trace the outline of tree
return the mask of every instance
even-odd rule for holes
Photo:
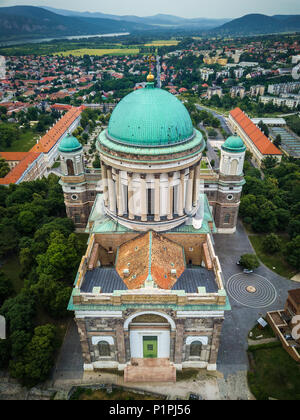
[[[271,233],[264,238],[262,245],[265,252],[269,254],[273,254],[281,250],[281,243],[280,239],[276,234],[272,233]]]
[[[38,265],[37,270],[38,274],[44,274],[51,275],[56,280],[62,279],[71,280],[74,274],[75,274],[74,269],[77,268],[78,260],[78,255],[76,249],[71,244],[73,241],[72,233],[67,240],[60,232],[54,231],[50,236],[50,240],[48,248],[46,253],[37,256],[37,261]]]
[[[282,140],[281,135],[278,134],[275,139],[273,143],[276,147],[278,147],[282,144]]]
[[[278,163],[278,160],[274,157],[268,156],[268,157],[262,160],[262,166],[263,170],[273,169]]]
[[[287,245],[285,254],[288,262],[290,264],[298,270],[300,269],[300,235],[298,235],[290,242]]]
[[[0,272],[0,307],[1,307],[5,300],[11,296],[13,295],[14,291],[12,284],[9,278],[2,272]]]
[[[4,178],[10,171],[9,165],[8,164],[6,160],[2,158],[0,158],[0,178]]]
[[[12,332],[19,330],[31,331],[33,329],[33,325],[34,317],[36,313],[36,307],[34,297],[25,291],[24,291],[15,297],[7,299],[4,303],[1,308],[1,314],[5,317],[9,327],[9,331]]]
[[[10,374],[15,378],[19,379],[24,386],[32,387],[46,380],[54,364],[54,355],[57,348],[58,348],[59,342],[57,338],[57,329],[53,325],[47,324],[36,328],[35,328],[33,337],[26,347],[22,358],[16,360],[10,363]]]
[[[101,167],[99,155],[97,154],[94,161],[93,162],[93,168],[97,169]]]
[[[254,254],[243,254],[240,259],[240,263],[243,267],[247,269],[252,270],[259,267],[260,264],[258,259],[256,255]]]

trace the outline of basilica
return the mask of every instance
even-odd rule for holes
[[[175,96],[154,86],[154,79],[150,72],[145,88],[134,91],[121,100],[111,115],[108,128],[99,135],[97,146],[101,162],[101,178],[85,168],[82,146],[74,136],[68,136],[60,142],[61,180],[68,217],[72,218],[77,228],[85,228],[89,238],[86,252],[79,267],[68,309],[74,313],[80,337],[85,370],[116,369],[124,371],[124,382],[176,382],[176,371],[188,368],[217,369],[217,357],[225,311],[231,310],[224,286],[222,269],[214,249],[214,234],[223,233],[231,234],[235,232],[242,188],[244,184],[243,167],[246,148],[240,137],[229,137],[222,146],[220,168],[214,172],[208,159],[203,156],[206,144],[201,132],[194,128],[187,109]]]

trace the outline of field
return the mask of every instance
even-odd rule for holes
[[[27,152],[36,144],[37,140],[37,139],[41,136],[36,133],[30,129],[21,129],[20,132],[20,136],[18,140],[12,141],[12,143],[10,147],[3,147],[3,152]]]
[[[132,55],[139,54],[140,50],[137,48],[126,48],[104,49],[89,49],[86,48],[82,49],[78,49],[55,53],[58,55],[69,56],[71,55],[76,56],[81,56],[88,55],[93,56],[114,55]]]
[[[248,372],[248,381],[251,392],[253,393],[258,400],[266,400],[270,397],[280,400],[300,400],[300,365],[295,362],[282,347],[280,343],[273,343],[266,345],[261,345],[253,347],[249,347],[248,351],[251,355],[250,372]]]
[[[179,41],[175,40],[157,40],[155,41],[150,42],[152,43],[145,44],[145,46],[175,46],[179,44]]]
[[[297,274],[296,270],[289,266],[289,264],[285,261],[281,251],[272,255],[267,254],[264,250],[262,245],[265,235],[253,235],[249,234],[249,238],[254,249],[258,257],[270,270],[274,271],[281,276],[285,277],[289,279],[293,277],[293,276]],[[280,237],[282,245],[283,249],[289,239],[282,235]]]

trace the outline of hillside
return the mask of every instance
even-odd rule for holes
[[[160,25],[172,27],[187,27],[191,26],[194,28],[195,26],[201,29],[206,29],[213,28],[220,25],[224,24],[226,22],[230,21],[230,19],[214,19],[200,18],[188,19],[176,16],[164,14],[158,14],[153,16],[143,17],[136,16],[132,15],[126,15],[122,16],[100,13],[102,12],[82,12],[72,11],[64,9],[57,9],[45,6],[44,9],[49,10],[57,14],[68,16],[86,17],[93,18],[100,18],[111,19],[120,21],[121,20],[125,21],[150,25]]]
[[[137,23],[107,19],[96,18],[76,17],[62,16],[41,8],[29,6],[17,6],[13,7],[0,7],[0,39],[24,38],[41,36],[45,37],[50,36],[87,35],[121,32],[132,32],[142,30],[152,29],[153,27],[141,23]]]
[[[269,16],[261,14],[249,14],[237,19],[235,19],[211,31],[211,33],[219,35],[252,35],[259,34],[278,33],[287,32],[300,31],[300,15],[289,15],[285,16],[281,15],[273,16]]]

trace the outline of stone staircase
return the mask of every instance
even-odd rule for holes
[[[133,382],[135,383],[140,382],[176,382],[176,369],[169,359],[164,358],[144,359],[137,359],[131,359],[130,364],[125,367],[124,372],[124,383]]]

